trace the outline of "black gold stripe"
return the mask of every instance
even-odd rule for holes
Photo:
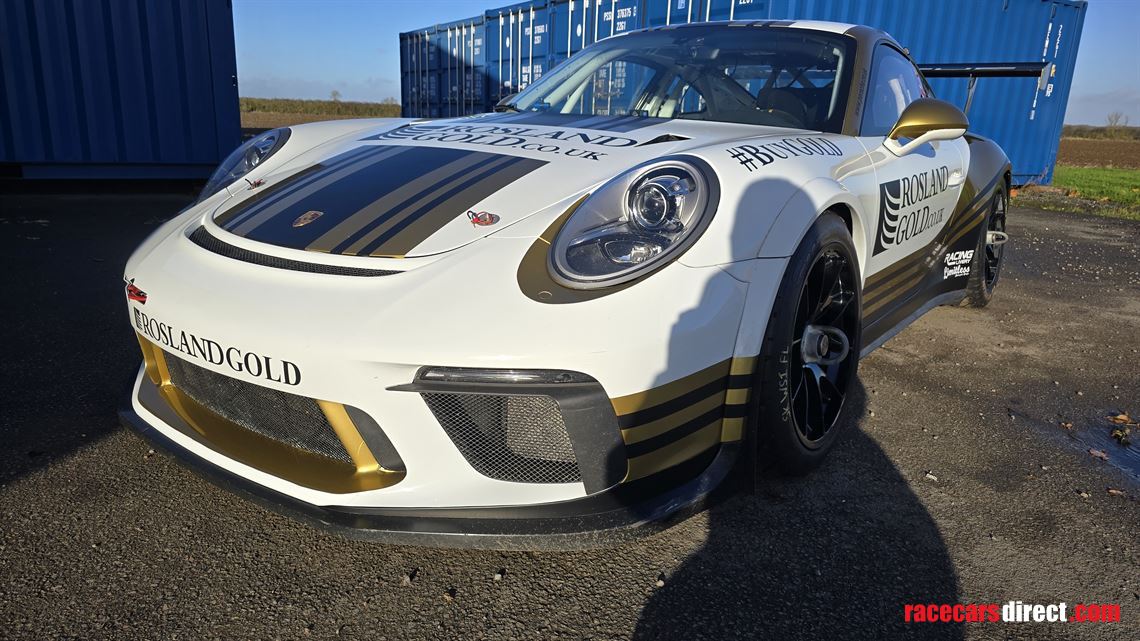
[[[337,244],[330,250],[335,253],[351,254],[356,255],[365,253],[364,250],[389,229],[405,215],[418,211],[432,202],[442,193],[447,193],[456,186],[468,180],[469,175],[462,172],[431,176],[433,180],[428,187],[391,207],[377,206],[383,199],[364,208],[354,216],[367,216],[352,234],[336,239]],[[508,161],[510,157],[480,153],[464,158],[464,171],[482,172],[489,168],[493,169]],[[311,245],[310,249],[324,250]],[[333,235],[338,230],[334,229],[328,235]],[[388,194],[399,197],[403,194]]]
[[[275,201],[283,196],[309,184],[336,168],[365,154],[377,150],[367,147],[358,147],[320,163],[309,166],[265,188],[255,191],[252,196],[243,200],[217,215],[213,221],[219,225],[227,228],[255,212],[254,205],[265,205]]]
[[[456,217],[457,212],[461,215],[481,201],[546,164],[546,162],[527,158],[512,158],[496,168],[487,170],[473,177],[450,192],[443,194],[430,206],[403,218],[389,231],[382,235],[373,243],[364,248],[360,253],[376,256],[381,255],[404,255]]]
[[[753,377],[754,357],[742,357],[725,360],[682,378],[641,393],[611,399],[616,411],[628,457],[627,481],[654,474],[702,455],[721,443],[741,440]]]
[[[436,147],[377,144],[366,144],[273,185],[263,196],[250,199],[215,219],[229,232],[251,239],[288,248],[342,254],[401,256],[484,199],[531,172],[545,165],[546,161],[471,150]],[[312,210],[321,214],[302,225],[293,226],[298,217]]]
[[[470,154],[445,164],[382,196],[347,218],[311,243],[306,249],[323,252],[340,251],[346,244],[359,240],[365,233],[370,225],[386,213],[393,210],[397,211],[434,192],[445,180],[454,178],[457,173],[465,171],[479,164],[495,158],[493,154]]]

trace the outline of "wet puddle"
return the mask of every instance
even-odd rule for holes
[[[1062,429],[1069,439],[1091,456],[1097,456],[1089,451],[1102,452],[1107,458],[1106,463],[1122,470],[1140,484],[1140,428],[1136,424],[1139,420],[1133,416],[1123,423],[1114,423],[1109,417],[1116,417],[1120,413],[1116,411],[1106,411],[1097,416],[1084,417],[1084,421],[1074,420],[1072,429]],[[1114,430],[1127,431],[1128,445],[1122,445],[1112,434]]]

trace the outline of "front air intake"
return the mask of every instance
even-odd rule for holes
[[[172,386],[215,414],[238,427],[306,452],[351,465],[352,460],[319,406],[314,399],[275,390],[224,376],[168,354],[165,359]]]
[[[423,392],[422,396],[447,435],[472,467],[482,475],[498,480],[527,483],[561,483],[580,482],[582,478],[567,429],[557,403],[552,397],[543,395]]]

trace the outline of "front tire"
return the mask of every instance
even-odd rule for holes
[[[861,281],[858,260],[850,234],[842,218],[827,212],[817,219],[789,261],[770,315],[761,353],[756,365],[756,402],[752,414],[752,433],[756,435],[758,461],[770,463],[785,474],[805,474],[820,464],[838,437],[839,417],[856,375],[861,345]]]

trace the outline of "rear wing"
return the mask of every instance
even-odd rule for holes
[[[966,103],[963,111],[968,113],[973,99],[977,79],[987,77],[1036,77],[1038,81],[1038,90],[1046,89],[1052,70],[1052,64],[1045,62],[1019,62],[1017,63],[955,63],[919,65],[920,70],[926,78],[941,78],[961,77],[969,78],[969,82]]]

